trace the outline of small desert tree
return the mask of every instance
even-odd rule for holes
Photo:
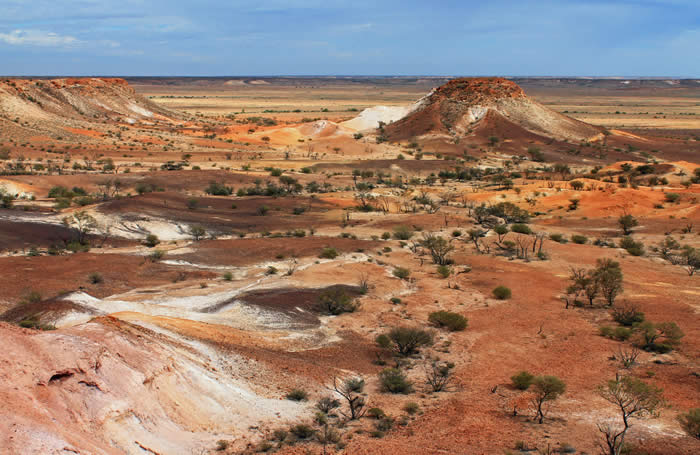
[[[349,416],[346,416],[351,420],[360,419],[365,413],[366,402],[365,398],[361,395],[364,389],[365,383],[364,379],[360,377],[351,377],[339,382],[337,378],[334,378],[333,385],[333,390],[343,398],[347,402],[349,409]]]
[[[433,233],[424,233],[420,245],[427,249],[430,253],[434,263],[438,265],[446,265],[450,263],[448,257],[449,253],[454,250],[454,246],[446,239]]]
[[[446,389],[452,378],[452,369],[456,366],[452,363],[444,363],[434,359],[424,366],[425,375],[426,377],[425,382],[430,388],[432,392],[440,392]]]
[[[189,230],[189,234],[192,236],[193,240],[198,241],[202,239],[206,235],[206,231],[204,227],[200,225],[193,225],[195,226],[191,226]]]
[[[555,400],[566,391],[566,386],[564,382],[555,376],[536,376],[532,382],[531,389],[533,393],[532,402],[532,406],[536,413],[536,418],[540,424],[542,424],[546,413],[545,404]]]
[[[664,353],[672,350],[680,344],[680,341],[685,335],[675,322],[671,322],[653,323],[649,321],[645,321],[638,324],[636,328],[636,341],[638,346],[646,350]]]
[[[634,227],[638,226],[638,220],[630,214],[622,214],[618,219],[618,223],[624,234],[626,236],[631,234]]]
[[[630,419],[654,415],[663,404],[662,390],[654,386],[645,383],[637,378],[627,376],[608,381],[605,385],[599,386],[598,392],[601,397],[615,406],[622,420],[623,426],[615,428],[609,423],[599,423],[598,428],[605,438],[605,443],[600,445],[607,455],[620,455],[622,451],[626,434],[630,426]]]
[[[406,357],[411,355],[417,351],[420,347],[433,345],[433,336],[431,332],[419,328],[407,327],[395,327],[387,334],[379,335],[376,339],[377,344],[384,349],[390,349],[400,356]]]
[[[681,263],[686,270],[689,276],[693,276],[696,271],[700,269],[700,250],[693,248],[689,246],[684,246],[680,256]]]
[[[581,268],[577,269],[575,268],[571,268],[571,272],[570,279],[573,283],[567,289],[567,293],[577,295],[581,293],[585,295],[588,300],[590,305],[592,306],[596,297],[598,294],[600,289],[599,284],[594,271]]]
[[[97,226],[97,221],[93,216],[84,211],[79,211],[71,215],[63,218],[63,224],[68,227],[72,227],[77,232],[77,241],[81,244],[86,245],[87,237]]]
[[[623,274],[619,263],[610,259],[598,259],[594,275],[601,292],[609,305],[613,305],[616,297],[623,291]]]

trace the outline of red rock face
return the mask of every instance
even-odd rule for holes
[[[444,99],[463,102],[471,104],[483,104],[506,98],[521,98],[526,96],[523,90],[515,83],[509,80],[502,78],[459,78],[450,81],[436,89],[429,99],[431,103],[440,101]]]

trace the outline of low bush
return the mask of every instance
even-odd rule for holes
[[[144,243],[147,247],[152,248],[156,246],[160,243],[160,241],[157,235],[153,234],[150,234],[145,238]]]
[[[328,414],[341,405],[340,401],[330,396],[320,398],[316,404],[316,409],[325,414]]]
[[[299,440],[307,440],[311,438],[315,434],[315,430],[309,425],[305,424],[298,424],[291,427],[290,428],[289,432]]]
[[[611,313],[614,320],[624,326],[630,327],[635,325],[644,321],[645,317],[644,313],[640,311],[637,305],[626,302],[622,302],[614,305]]]
[[[319,256],[320,258],[329,259],[334,259],[339,256],[338,252],[335,248],[331,247],[327,247],[323,248]]]
[[[293,389],[293,390],[289,392],[286,396],[288,400],[300,402],[301,401],[306,401],[308,398],[308,394],[305,390],[301,389]]]
[[[665,193],[665,198],[666,202],[673,203],[675,203],[679,201],[681,196],[677,193]]]
[[[437,273],[444,279],[448,278],[451,275],[453,271],[451,266],[447,265],[438,265],[437,268]]]
[[[412,402],[408,402],[403,406],[403,410],[408,414],[412,415],[418,413],[421,407],[417,404],[419,403]]]
[[[551,233],[553,234],[549,234],[549,238],[553,241],[563,244],[567,243],[568,241],[564,236],[563,234],[557,233]]]
[[[401,267],[395,267],[393,270],[392,274],[396,277],[403,280],[407,280],[409,277],[411,273],[409,269]]]
[[[660,353],[666,353],[671,351],[680,345],[680,341],[684,334],[675,322],[669,322],[655,323],[646,321],[638,324],[635,328],[635,344],[645,350]]]
[[[532,383],[534,379],[534,375],[528,372],[523,370],[516,374],[511,376],[512,386],[519,390],[523,390],[523,391],[528,389]]]
[[[230,196],[233,192],[233,188],[217,182],[210,182],[209,186],[205,189],[205,193],[210,195],[221,196]]]
[[[428,321],[436,327],[445,328],[451,331],[460,331],[465,330],[468,324],[468,319],[460,314],[448,311],[437,311],[429,314]]]
[[[352,297],[342,290],[338,289],[332,289],[322,293],[319,297],[317,304],[317,309],[321,312],[328,315],[339,315],[344,313],[357,311],[359,304]]]
[[[630,254],[634,256],[643,256],[645,251],[643,242],[635,242],[631,236],[625,236],[621,238],[619,244],[620,248],[624,249]]]
[[[600,329],[601,336],[619,341],[624,341],[630,338],[632,334],[632,329],[625,327],[618,327],[602,326]]]
[[[95,284],[99,284],[103,282],[104,280],[101,274],[97,272],[92,272],[94,273],[90,273],[89,278],[90,283]]]
[[[571,236],[571,241],[576,244],[586,244],[588,243],[588,239],[587,237],[583,235],[576,234]]]
[[[531,234],[532,232],[531,228],[528,225],[524,224],[513,224],[510,228],[512,232],[524,234]]]
[[[407,226],[402,225],[400,226],[396,226],[393,231],[393,237],[398,240],[409,240],[414,234],[413,230]]]
[[[504,286],[499,286],[492,290],[493,295],[496,299],[503,300],[509,299],[510,298],[512,294],[510,289]]]
[[[413,392],[412,383],[407,378],[405,374],[400,370],[396,368],[389,368],[382,370],[379,374],[379,378],[382,391],[395,394],[407,394]]]
[[[433,345],[433,336],[430,332],[420,328],[406,327],[394,327],[389,333],[380,335],[376,338],[376,342],[380,347],[393,350],[397,354],[401,356],[409,356],[415,353],[420,347]]]

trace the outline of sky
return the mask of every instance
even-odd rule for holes
[[[700,0],[459,0],[350,0],[33,0],[0,0],[0,75],[51,75],[196,76],[313,75],[418,75],[599,76],[700,77]]]

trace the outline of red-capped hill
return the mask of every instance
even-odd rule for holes
[[[561,140],[589,140],[601,134],[602,128],[587,124],[558,113],[530,99],[518,85],[512,81],[502,78],[458,78],[450,81],[434,90],[416,103],[411,112],[401,119],[387,126],[385,133],[390,140],[398,141],[428,136],[434,138],[443,136],[447,139],[472,135],[485,136],[497,126],[504,136],[510,139],[531,139],[535,136]]]

